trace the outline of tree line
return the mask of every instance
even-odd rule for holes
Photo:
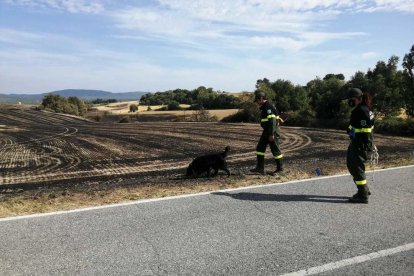
[[[79,116],[83,116],[86,114],[89,105],[82,100],[77,97],[70,97],[66,98],[62,96],[55,94],[49,94],[45,96],[44,95],[40,109],[51,111],[58,113],[62,113],[74,115]]]
[[[328,74],[322,79],[318,77],[310,81],[304,86],[293,85],[289,80],[277,80],[271,83],[267,78],[256,81],[256,89],[266,94],[270,100],[274,100],[278,109],[282,111],[295,111],[304,112],[319,119],[339,119],[344,117],[350,111],[343,99],[346,98],[348,90],[352,87],[358,87],[364,92],[373,95],[374,112],[381,117],[392,117],[400,114],[402,108],[406,114],[412,118],[414,115],[414,78],[413,74],[414,62],[414,44],[410,52],[405,55],[402,64],[403,70],[398,69],[399,56],[391,56],[387,62],[382,61],[378,61],[373,69],[369,69],[366,73],[359,71],[354,74],[349,81],[345,81],[343,74]]]
[[[378,119],[376,130],[397,134],[414,135],[414,76],[413,72],[414,66],[414,44],[402,60],[402,70],[398,69],[399,57],[391,56],[387,62],[378,61],[373,69],[369,69],[366,73],[358,71],[346,82],[343,74],[328,74],[322,78],[318,77],[308,82],[305,86],[295,85],[288,80],[279,79],[275,81],[271,81],[266,78],[257,80],[256,85],[256,90],[265,93],[267,97],[288,119],[287,124],[302,126],[329,127],[340,128],[345,126],[348,122],[351,109],[344,100],[350,88],[357,87],[373,96],[373,111]],[[248,100],[244,100],[241,109],[237,114],[225,119],[227,121],[257,121],[259,116],[256,105]],[[398,117],[403,112],[408,116],[407,120]]]
[[[266,78],[257,80],[255,90],[264,92],[269,100],[273,101],[278,109],[283,112],[297,112],[318,119],[340,119],[349,115],[349,109],[343,100],[351,87],[357,87],[366,93],[370,93],[373,97],[374,111],[379,116],[388,118],[398,115],[403,108],[408,116],[414,117],[414,44],[409,52],[405,55],[402,61],[403,70],[398,70],[399,57],[391,56],[388,61],[378,61],[373,69],[369,69],[366,73],[358,71],[346,82],[343,74],[328,74],[322,78],[318,77],[308,82],[305,86],[295,85],[289,80],[279,79],[273,82]],[[208,109],[216,109],[237,108],[250,109],[249,104],[245,104],[251,100],[236,96],[201,86],[193,90],[179,89],[147,94],[141,97],[140,105],[166,105],[176,109],[181,104],[187,104]]]
[[[162,92],[150,93],[143,95],[140,100],[140,105],[166,105],[168,110],[173,110],[180,109],[179,104],[185,104],[190,105],[190,109],[226,109],[241,108],[241,100],[226,92],[215,91],[211,88],[208,88],[201,86],[193,90],[180,89],[170,90]]]

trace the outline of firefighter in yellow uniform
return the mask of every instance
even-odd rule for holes
[[[348,129],[348,134],[351,140],[347,152],[347,167],[357,187],[358,191],[350,200],[350,202],[357,203],[368,203],[368,199],[370,192],[367,183],[364,164],[367,160],[369,155],[374,149],[372,132],[373,128],[373,115],[370,110],[371,106],[371,98],[367,95],[363,94],[361,90],[357,88],[353,88],[349,90],[348,99],[348,104],[353,108]]]
[[[256,148],[257,164],[255,168],[249,171],[254,173],[265,174],[264,165],[264,161],[265,153],[267,145],[269,145],[274,158],[276,163],[276,170],[271,174],[275,174],[283,171],[282,160],[283,156],[280,150],[279,144],[280,134],[279,126],[279,122],[283,123],[283,119],[279,117],[279,114],[275,106],[266,100],[264,92],[255,92],[255,101],[260,105],[261,115],[261,126],[263,131]]]

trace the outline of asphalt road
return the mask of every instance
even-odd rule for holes
[[[323,275],[414,275],[414,166],[396,169],[376,171],[373,184],[372,172],[368,175],[372,193],[369,204],[350,204],[345,199],[356,191],[350,176],[322,177],[310,180],[182,197],[144,201],[129,204],[36,216],[0,219],[0,275],[278,275],[297,272],[292,275],[304,275],[319,271]]]

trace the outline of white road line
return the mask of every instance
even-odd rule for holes
[[[318,266],[295,272],[284,274],[280,276],[295,276],[312,275],[324,272],[333,270],[347,266],[364,262],[383,257],[407,251],[414,249],[414,243],[410,243],[404,245],[375,252],[368,254],[346,259],[339,261],[330,263],[320,266]]]
[[[60,211],[27,215],[25,215],[10,217],[0,218],[0,222],[34,218],[41,217],[56,215],[81,212],[104,209],[109,208],[126,206],[146,203],[151,202],[163,201],[168,200],[191,197],[206,195],[211,194],[217,192],[225,192],[245,190],[260,188],[265,187],[269,187],[279,185],[283,185],[306,182],[313,181],[317,181],[323,179],[338,178],[346,176],[350,176],[349,172],[348,174],[344,174],[328,176],[322,176],[306,179],[283,182],[265,184],[243,187],[235,188],[206,192],[192,194],[188,194],[176,196],[170,196],[162,198],[156,198],[133,201],[128,202],[105,205],[76,209],[65,211]],[[390,170],[403,169],[414,168],[414,165],[408,165],[410,166],[405,166],[383,169],[379,169],[374,172],[386,171]],[[371,173],[373,171],[367,171],[367,173]]]

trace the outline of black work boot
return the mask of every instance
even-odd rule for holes
[[[275,159],[276,165],[277,166],[276,170],[272,172],[272,175],[282,172],[284,170],[283,167],[282,160],[280,159]]]
[[[368,193],[366,185],[357,185],[358,191],[354,196],[349,199],[350,202],[355,203],[363,203],[367,204],[368,202]]]
[[[250,172],[254,173],[263,174],[265,173],[264,168],[264,156],[260,155],[257,155],[257,163],[256,168],[250,170]]]

